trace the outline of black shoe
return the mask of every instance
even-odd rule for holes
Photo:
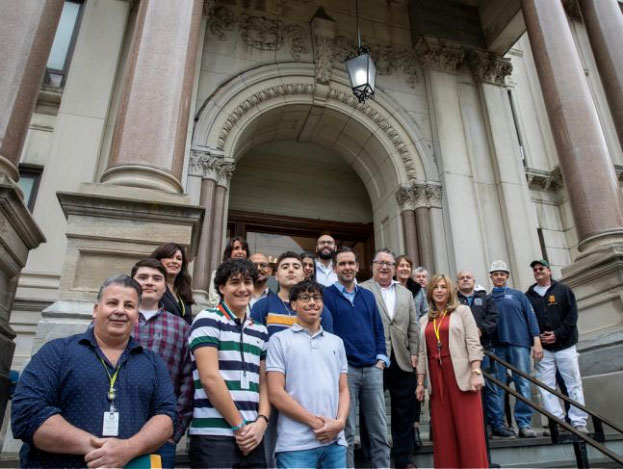
[[[505,426],[499,426],[501,427],[494,428],[492,431],[492,438],[497,438],[512,439],[516,437],[516,436],[513,430]]]
[[[414,435],[414,446],[416,449],[421,447],[423,443],[422,442],[419,430],[419,428],[415,428]]]

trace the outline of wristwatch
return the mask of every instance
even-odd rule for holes
[[[478,375],[482,375],[482,373],[481,369],[472,369],[471,372],[476,374]]]

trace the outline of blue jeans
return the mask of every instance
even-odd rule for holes
[[[354,447],[357,419],[357,408],[363,414],[368,432],[371,465],[375,468],[385,468],[390,467],[390,448],[387,438],[387,426],[383,385],[383,370],[375,366],[363,367],[354,367],[349,364],[348,377],[348,383],[351,401],[345,431],[345,435],[348,445],[348,454],[347,463],[350,468],[354,467]]]
[[[489,380],[485,378],[485,385],[483,389],[483,408],[485,415],[485,424],[489,424],[493,428],[497,428],[504,424],[503,419],[498,421],[498,414],[500,407],[503,414],[504,405],[502,401],[501,406],[499,402],[498,388]],[[495,361],[489,359],[489,357],[485,355],[483,358],[481,365],[482,370],[494,377],[496,377],[496,365]]]
[[[171,469],[175,468],[175,459],[176,445],[169,442],[167,442],[159,448],[155,453],[161,455],[162,469]]]
[[[530,348],[519,346],[509,345],[495,346],[495,355],[511,364],[526,374],[530,374]],[[516,399],[514,410],[514,417],[518,427],[522,428],[531,426],[532,408],[518,399]],[[496,386],[498,393],[498,398],[494,412],[495,417],[492,426],[494,428],[503,424],[504,420],[504,390]],[[512,374],[516,391],[528,399],[531,399],[531,389],[530,382],[520,376]],[[495,375],[497,379],[503,383],[506,383],[507,368],[497,363]]]
[[[279,469],[300,468],[317,468],[338,469],[346,467],[346,457],[347,451],[346,447],[334,443],[329,445],[305,450],[280,452],[276,453],[277,466]]]

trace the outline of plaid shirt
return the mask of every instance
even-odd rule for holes
[[[151,350],[162,358],[166,365],[172,381],[177,402],[177,428],[172,440],[177,442],[184,434],[192,418],[193,408],[193,393],[194,395],[192,372],[192,364],[188,344],[188,339],[190,332],[190,326],[181,318],[162,309],[147,321],[141,312],[132,335],[143,347]]]

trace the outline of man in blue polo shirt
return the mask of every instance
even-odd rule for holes
[[[16,438],[23,440],[24,444],[20,453],[20,467],[124,467],[132,458],[155,451],[172,436],[177,416],[173,388],[165,363],[153,352],[143,348],[129,336],[137,319],[141,293],[141,286],[127,275],[109,278],[101,287],[93,311],[93,326],[84,333],[48,342],[34,355],[22,374],[12,401],[12,429]]]
[[[294,286],[290,292],[290,303],[296,312],[297,322],[290,328],[273,335],[269,341],[266,367],[270,401],[280,411],[277,426],[276,459],[278,468],[310,467],[343,468],[346,464],[346,442],[343,430],[345,426],[350,401],[347,378],[348,366],[343,341],[338,337],[324,330],[319,322],[323,306],[322,285],[312,281],[303,281]]]
[[[490,277],[494,286],[491,296],[495,302],[498,312],[497,334],[494,338],[494,354],[525,373],[530,373],[530,352],[532,348],[532,356],[535,361],[540,360],[543,356],[538,323],[530,302],[523,292],[508,287],[507,283],[510,273],[506,263],[501,260],[495,260],[490,267]],[[514,409],[514,415],[519,431],[519,437],[530,438],[537,437],[531,426],[532,408],[517,398]],[[493,415],[489,416],[494,434],[506,434],[504,423],[504,389],[498,388],[498,397],[491,409]],[[513,372],[513,380],[517,391],[527,398],[531,398],[530,382]],[[507,369],[503,366],[496,364],[496,377],[500,382],[506,383]]]
[[[324,289],[324,304],[332,312],[334,333],[343,339],[349,366],[348,380],[351,402],[345,433],[348,444],[348,467],[354,467],[354,445],[357,417],[357,406],[363,415],[369,436],[370,458],[373,467],[390,467],[390,450],[387,438],[387,429],[383,383],[383,371],[389,364],[386,349],[382,319],[379,313],[373,293],[356,285],[356,277],[359,267],[357,256],[350,248],[342,247],[334,255],[333,263],[338,280],[334,285]]]

